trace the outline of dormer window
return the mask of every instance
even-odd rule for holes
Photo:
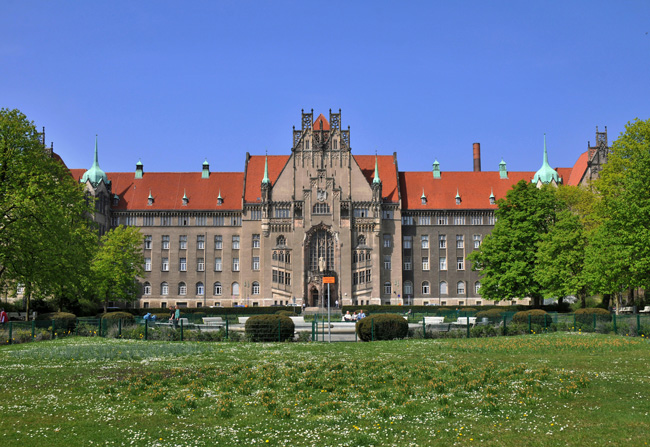
[[[182,199],[182,204],[183,206],[187,206],[189,202],[189,198],[187,196],[185,192],[184,191],[184,195]]]
[[[119,202],[119,196],[116,194],[114,194],[113,199],[113,207],[118,206]]]
[[[461,199],[458,195],[455,200],[456,201],[456,205],[460,205],[461,203]]]
[[[149,206],[153,205],[154,201],[154,199],[151,193],[151,190],[148,197],[148,206]]]
[[[221,206],[223,203],[223,198],[219,197],[217,199],[217,205]]]

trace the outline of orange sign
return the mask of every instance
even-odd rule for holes
[[[323,277],[323,283],[326,284],[334,284],[335,282],[335,277]]]

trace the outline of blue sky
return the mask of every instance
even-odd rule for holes
[[[38,127],[46,126],[46,138],[71,168],[90,168],[95,135],[99,135],[100,164],[105,171],[132,171],[140,158],[146,171],[199,171],[206,157],[213,171],[243,171],[245,154],[290,154],[292,126],[300,127],[300,110],[313,108],[315,115],[342,108],[342,126],[350,126],[353,154],[397,153],[400,171],[425,171],[437,158],[443,171],[472,170],[472,143],[481,142],[482,170],[497,170],[502,156],[511,170],[537,170],[541,164],[544,132],[552,166],[571,166],[595,137],[595,127],[607,127],[612,142],[631,119],[650,117],[650,1],[392,1],[295,2],[275,1],[59,1],[0,0],[0,107],[21,109]]]

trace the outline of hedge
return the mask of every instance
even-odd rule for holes
[[[245,332],[248,338],[252,341],[268,342],[277,341],[283,341],[294,338],[295,326],[292,320],[287,316],[271,314],[273,315],[258,315],[248,318],[245,325]]]
[[[53,312],[51,313],[41,314],[37,316],[37,320],[46,321],[50,321],[54,320],[56,327],[60,329],[64,329],[70,331],[74,331],[77,317],[74,314],[65,312]]]
[[[356,330],[357,334],[362,341],[383,340],[389,340],[405,338],[408,334],[408,322],[401,316],[393,314],[377,314],[359,320],[356,324]]]
[[[588,324],[593,322],[593,315],[596,315],[596,319],[599,321],[611,321],[611,314],[608,310],[601,308],[581,308],[574,311],[576,321],[582,323]]]
[[[530,322],[534,324],[543,325],[552,323],[552,318],[548,316],[547,312],[541,309],[533,309],[526,311],[521,311],[514,314],[512,320],[515,323],[529,323],[529,315],[530,317]]]
[[[102,320],[122,320],[130,322],[134,322],[135,320],[134,316],[131,313],[122,311],[116,311],[114,312],[108,312],[100,316]]]

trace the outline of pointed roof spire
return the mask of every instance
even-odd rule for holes
[[[209,164],[206,158],[202,165],[202,178],[209,178],[210,175]]]
[[[186,194],[186,190],[184,188],[184,195],[182,199],[183,205],[187,205],[189,201],[189,199]]]
[[[265,156],[265,160],[264,177],[262,180],[262,184],[269,184],[271,183],[268,175],[268,152]]]
[[[457,192],[455,197],[456,205],[460,205],[461,201],[461,197],[459,193],[459,189],[457,187]]]
[[[104,171],[100,167],[98,161],[98,136],[96,135],[95,147],[94,156],[94,160],[92,165],[90,169],[85,172],[81,179],[81,183],[85,183],[89,180],[95,188],[102,180],[107,185],[111,184],[110,183]]]
[[[491,188],[491,193],[489,197],[490,199],[494,199],[495,197],[493,192],[493,188]]]
[[[223,203],[223,199],[220,192],[220,188],[219,191],[217,199],[217,205],[222,205]]]
[[[423,187],[421,199],[426,199],[426,195],[425,194],[424,189]]]
[[[561,179],[556,171],[552,168],[548,162],[548,157],[546,143],[546,134],[544,134],[544,144],[543,163],[541,167],[535,174],[532,180],[532,183],[537,184],[540,182],[543,184],[548,184],[554,182],[557,184],[561,182]]]
[[[375,169],[373,181],[373,185],[376,184],[380,184],[381,182],[378,171],[378,161],[377,154],[375,154]]]
[[[433,170],[432,168],[433,178],[435,179],[439,179],[440,177],[440,165],[437,159],[435,159],[433,165],[432,164]]]
[[[150,188],[148,199],[149,199],[153,200],[153,196],[152,195],[151,190]]]

